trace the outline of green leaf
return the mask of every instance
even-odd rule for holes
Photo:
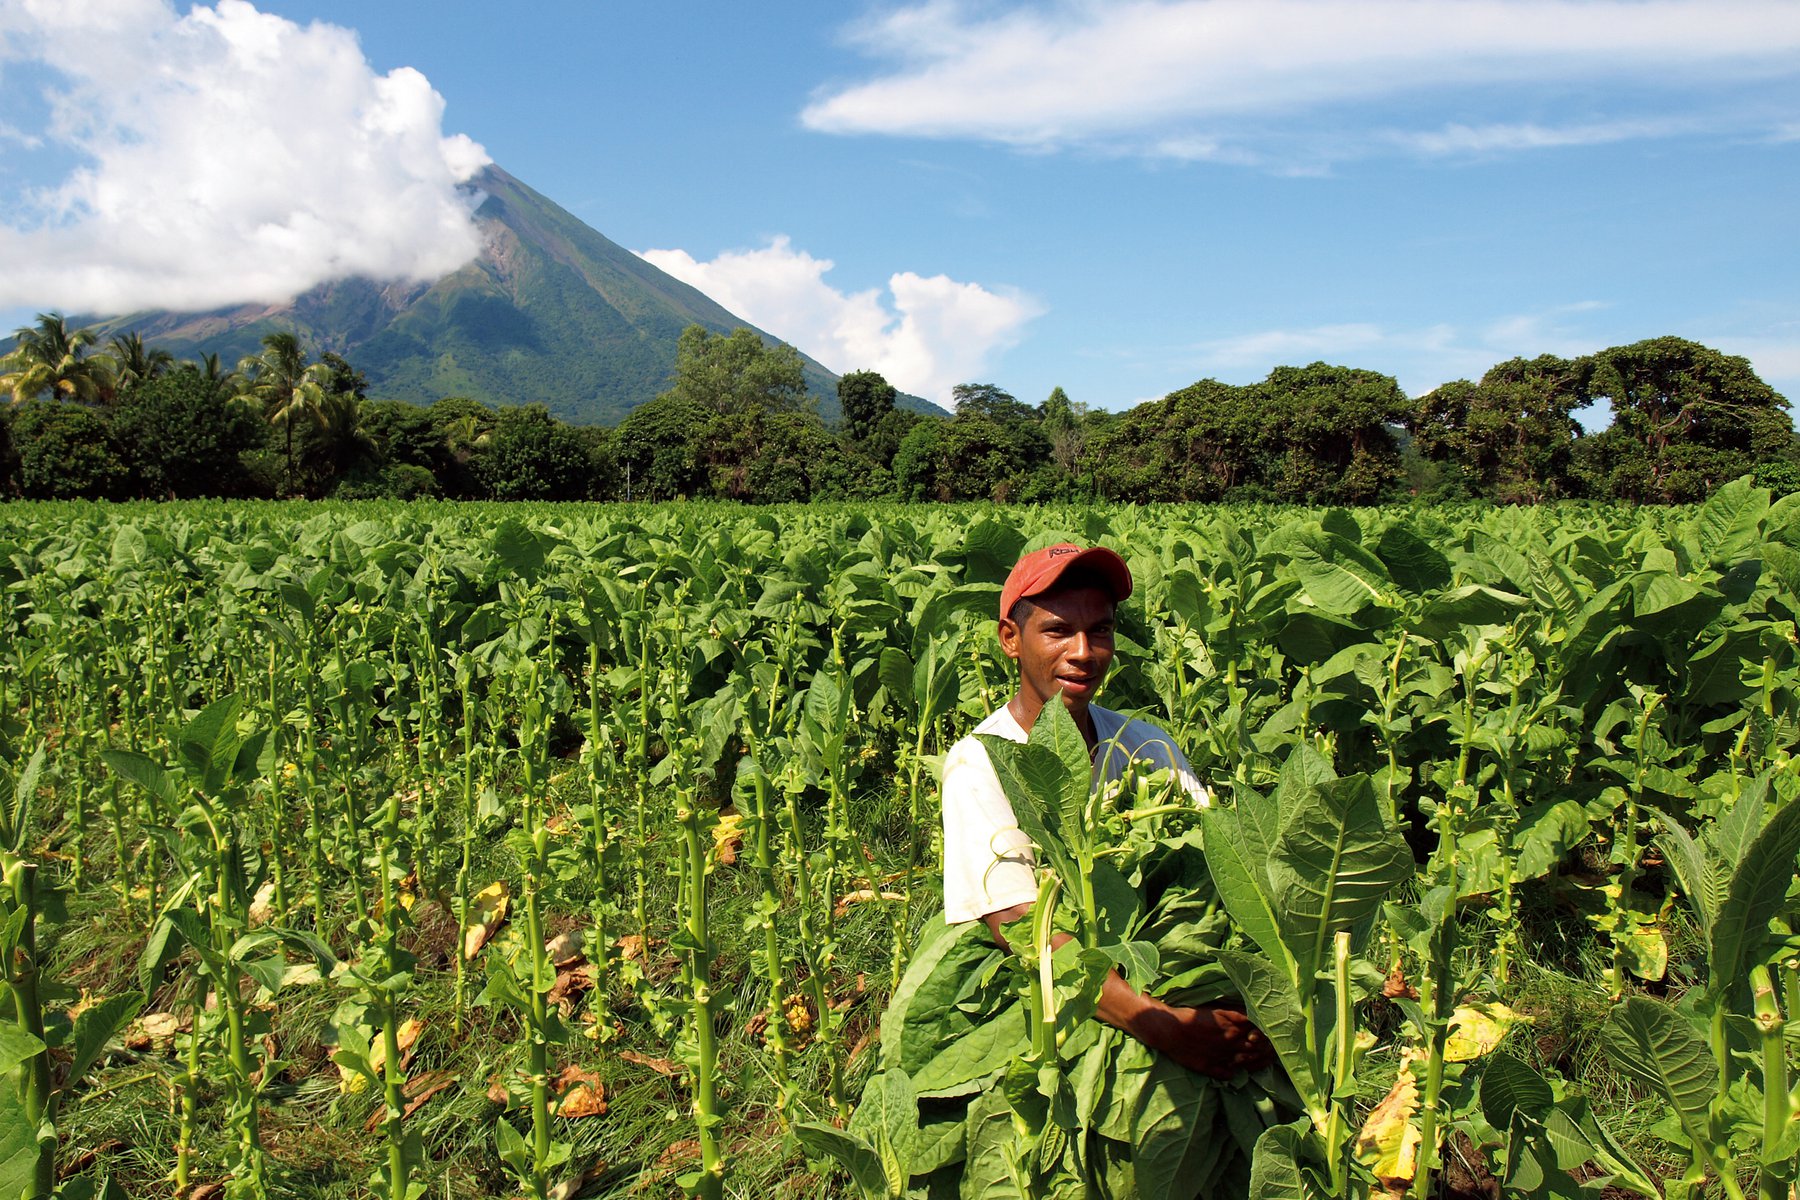
[[[517,517],[506,517],[496,526],[488,548],[491,559],[498,562],[508,574],[528,581],[536,578],[542,571],[547,559],[547,547],[538,534]]]
[[[1439,590],[1450,583],[1452,575],[1448,559],[1428,541],[1404,525],[1394,524],[1383,532],[1376,546],[1376,552],[1396,585],[1416,596]]]
[[[1623,1073],[1656,1091],[1669,1102],[1688,1137],[1701,1145],[1711,1144],[1707,1109],[1718,1089],[1718,1073],[1706,1041],[1683,1014],[1672,1007],[1641,996],[1633,996],[1614,1008],[1601,1028],[1601,1040],[1610,1057]]]
[[[522,1179],[529,1180],[532,1172],[532,1150],[523,1137],[505,1117],[501,1116],[495,1123],[495,1140],[498,1156]]]
[[[1246,853],[1241,843],[1246,818],[1240,810],[1213,807],[1202,811],[1201,820],[1205,838],[1206,860],[1220,899],[1230,916],[1250,938],[1291,979],[1295,979],[1293,959],[1283,940],[1281,924],[1265,868],[1266,856]]]
[[[1325,1200],[1326,1191],[1302,1164],[1309,1128],[1305,1119],[1288,1124],[1272,1126],[1265,1130],[1255,1145],[1248,1194],[1249,1200]]]
[[[797,1124],[792,1128],[796,1138],[810,1157],[833,1160],[845,1168],[865,1200],[888,1200],[902,1192],[890,1189],[881,1158],[868,1142],[854,1134],[822,1123],[806,1122]]]
[[[31,1197],[37,1195],[37,1168],[41,1154],[54,1152],[54,1139],[41,1149],[38,1140],[38,1130],[34,1129],[15,1090],[9,1086],[0,1088],[0,1197],[12,1198]]]
[[[1292,955],[1302,988],[1328,960],[1336,932],[1360,928],[1378,912],[1384,895],[1413,873],[1412,854],[1395,829],[1389,825],[1367,776],[1360,775],[1324,783],[1309,792],[1285,823],[1270,858],[1268,872],[1284,942]]]
[[[1012,520],[1002,521],[990,517],[983,519],[969,528],[964,540],[964,583],[1003,584],[1026,543],[1025,535]]]
[[[1696,513],[1690,527],[1690,532],[1702,559],[1713,566],[1723,568],[1756,551],[1762,541],[1761,524],[1770,507],[1769,489],[1754,487],[1749,476],[1744,476],[1725,484],[1712,494]]]
[[[166,915],[155,924],[140,956],[137,969],[137,979],[140,989],[146,997],[160,986],[166,966],[180,951],[179,931]]]
[[[1012,1183],[1011,1165],[1015,1135],[1012,1112],[1002,1091],[995,1087],[982,1094],[969,1108],[965,1130],[965,1160],[958,1184],[958,1200],[1018,1200],[1019,1193]]]
[[[4,829],[0,829],[6,847],[18,854],[22,849],[32,807],[47,758],[47,746],[41,742],[15,777],[12,796],[8,804],[7,819]]]
[[[1591,825],[1585,809],[1578,801],[1567,799],[1530,805],[1521,812],[1512,838],[1516,856],[1512,877],[1517,882],[1540,878],[1554,870],[1566,854],[1591,835]]]
[[[236,723],[243,703],[237,694],[229,694],[209,704],[184,726],[178,740],[178,756],[184,765],[199,782],[207,795],[217,795],[223,788],[236,764],[238,750],[241,744]]]
[[[1186,1200],[1193,1195],[1195,1182],[1213,1177],[1218,1158],[1233,1147],[1215,1134],[1215,1110],[1219,1102],[1219,1087],[1160,1054],[1153,1061],[1133,1119],[1133,1160],[1136,1194],[1144,1200]]]
[[[0,1022],[0,1076],[10,1073],[21,1064],[43,1052],[46,1048],[42,1041],[10,1021]]]
[[[1322,1112],[1330,1102],[1322,1080],[1316,1075],[1312,1059],[1308,1056],[1306,1021],[1295,986],[1266,959],[1236,951],[1217,950],[1217,959],[1231,979],[1255,1025],[1265,1034],[1307,1108]]]
[[[1019,826],[1039,852],[1040,862],[1052,868],[1067,885],[1077,878],[1077,868],[1066,843],[1061,823],[1063,797],[1071,786],[1066,767],[1054,752],[1041,745],[1022,744],[992,735],[979,735]]]
[[[1725,878],[1701,847],[1677,821],[1659,810],[1653,810],[1653,815],[1663,824],[1663,832],[1654,840],[1675,872],[1682,891],[1699,916],[1702,930],[1710,928],[1723,900]]]
[[[917,705],[914,683],[914,664],[904,651],[894,647],[884,647],[879,658],[878,677],[896,706],[916,719]]]
[[[1531,604],[1525,597],[1478,584],[1470,584],[1440,594],[1426,605],[1416,624],[1417,631],[1434,640],[1440,640],[1464,627],[1501,624],[1511,621],[1513,616]]]
[[[1292,566],[1307,596],[1324,612],[1348,616],[1383,600],[1389,580],[1382,562],[1360,545],[1338,535],[1321,531],[1297,530],[1290,535],[1289,546]]]
[[[137,785],[168,807],[175,807],[183,798],[181,788],[176,778],[167,769],[141,754],[134,751],[103,749],[100,753],[101,758],[112,771],[126,781]]]
[[[1554,1090],[1535,1069],[1503,1050],[1496,1050],[1485,1056],[1479,1089],[1479,1101],[1483,1116],[1498,1129],[1508,1128],[1516,1111],[1539,1121],[1554,1103]]]
[[[146,999],[141,994],[128,993],[108,998],[83,1010],[75,1019],[72,1040],[72,1060],[66,1078],[65,1087],[77,1082],[95,1062],[106,1046],[140,1010]]]
[[[848,1130],[875,1151],[889,1194],[900,1195],[913,1172],[911,1162],[913,1145],[918,1135],[919,1109],[910,1079],[903,1071],[894,1070],[881,1073],[868,1080]]]
[[[915,670],[914,691],[922,706],[916,717],[921,726],[928,727],[934,722],[950,714],[954,709],[959,698],[960,682],[955,655],[942,638],[931,642]]]
[[[1709,930],[1711,976],[1708,987],[1716,991],[1739,985],[1769,936],[1769,922],[1781,909],[1794,876],[1796,860],[1800,855],[1800,799],[1786,803],[1759,832],[1732,873],[1716,917]]]

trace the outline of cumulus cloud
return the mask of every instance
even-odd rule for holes
[[[388,279],[435,279],[470,260],[481,245],[467,201],[456,189],[489,159],[474,141],[443,132],[444,101],[420,72],[405,67],[377,74],[350,30],[319,22],[303,25],[259,11],[245,0],[224,0],[180,14],[165,0],[0,0],[0,65],[15,101],[25,80],[48,79],[41,98],[42,128],[19,130],[17,140],[39,139],[73,164],[56,182],[8,199],[0,230],[0,304],[117,312],[141,308],[199,309],[245,302],[280,303],[321,282],[357,275]]]
[[[988,140],[1034,150],[1086,144],[1174,158],[1269,163],[1403,150],[1423,155],[1484,153],[1640,137],[1761,120],[1764,128],[1793,119],[1792,80],[1800,70],[1800,7],[1789,0],[1116,0],[1063,0],[1035,5],[926,0],[895,9],[849,31],[850,42],[885,65],[872,79],[821,89],[801,117],[818,131]],[[1386,127],[1387,114],[1357,111],[1402,99],[1424,129]],[[1580,95],[1580,119],[1542,122],[1536,107]],[[1461,112],[1495,106],[1534,106],[1498,119],[1470,122]],[[1607,102],[1632,111],[1595,115],[1584,107]],[[1719,100],[1702,117],[1696,96]]]
[[[948,405],[954,385],[981,378],[996,353],[1015,343],[1025,325],[1044,310],[1032,299],[1010,289],[993,289],[948,278],[900,271],[889,278],[885,296],[876,288],[847,294],[823,279],[835,264],[793,247],[788,236],[777,236],[761,249],[727,251],[705,262],[678,248],[639,251],[644,260],[700,290],[731,311],[801,349],[837,373],[870,368],[902,390]]]

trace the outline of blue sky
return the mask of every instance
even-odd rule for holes
[[[1800,394],[1800,10],[1794,0],[1130,0],[1030,4],[952,0],[685,6],[566,0],[511,10],[457,1],[224,0],[215,7],[142,0],[0,0],[0,322],[21,323],[34,311],[271,301],[335,272],[430,276],[473,252],[453,183],[486,156],[589,223],[840,371],[875,366],[904,388],[943,400],[954,382],[991,381],[1034,403],[1060,385],[1076,400],[1116,409],[1209,376],[1237,383],[1317,358],[1392,374],[1413,395],[1516,355],[1567,354],[1673,333],[1744,355],[1789,398]]]

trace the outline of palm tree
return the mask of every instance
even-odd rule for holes
[[[110,340],[107,355],[113,362],[113,384],[119,392],[138,384],[150,381],[172,369],[175,361],[171,352],[162,348],[147,348],[139,334],[134,332],[124,335],[114,335]]]
[[[238,369],[246,380],[238,396],[258,403],[270,424],[283,426],[286,430],[287,490],[292,496],[294,487],[293,421],[305,415],[320,420],[326,395],[326,369],[319,364],[307,364],[304,350],[295,334],[283,331],[266,335],[262,340],[264,352],[241,359]]]
[[[17,347],[0,362],[0,390],[9,391],[15,405],[47,392],[55,398],[91,403],[100,401],[111,386],[105,358],[85,356],[96,339],[90,329],[69,331],[61,313],[38,313],[36,326],[16,330]]]
[[[381,444],[364,424],[363,401],[352,391],[334,391],[325,394],[317,414],[325,457],[336,475],[344,475],[363,462],[379,460]]]
[[[478,452],[487,448],[492,440],[491,424],[476,413],[467,413],[453,420],[445,430],[445,447],[457,463],[466,463]]]
[[[199,375],[208,397],[214,399],[240,397],[244,391],[247,382],[237,370],[223,370],[218,353],[204,354],[199,361]]]

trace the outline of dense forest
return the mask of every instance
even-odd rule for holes
[[[240,363],[183,362],[131,335],[98,340],[51,312],[17,333],[16,349],[0,361],[0,388],[13,402],[0,412],[0,496],[25,498],[272,497],[654,500],[686,497],[781,503],[812,499],[1213,501],[1253,500],[1356,505],[1414,497],[1524,503],[1579,497],[1649,503],[1696,501],[1741,474],[1780,492],[1800,490],[1800,453],[1785,401],[1742,359],[1678,337],[1660,337],[1578,358],[1515,359],[1412,398],[1387,374],[1321,363],[1280,369],[1246,387],[1205,380],[1120,414],[1091,408],[1056,390],[1035,407],[988,382],[958,385],[954,418],[931,418],[896,407],[897,390],[876,372],[854,371],[837,383],[843,421],[827,426],[807,396],[801,357],[789,346],[769,347],[748,328],[723,336],[693,325],[683,334],[671,386],[613,428],[563,425],[540,404],[498,409],[455,396],[424,406],[368,398],[364,375],[335,353],[314,358],[294,334],[275,333]],[[1589,434],[1574,415],[1591,408],[1611,423]]]

